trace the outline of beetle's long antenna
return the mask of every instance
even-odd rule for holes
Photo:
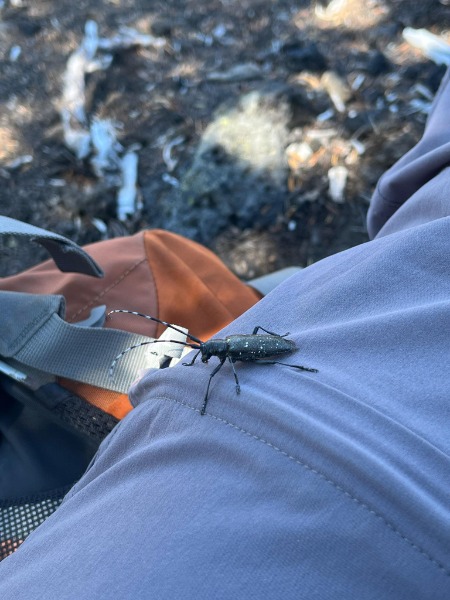
[[[128,310],[124,309],[116,309],[108,312],[107,317],[114,313],[121,313],[130,314],[142,317],[152,321],[157,322],[185,335],[194,341],[200,344],[204,342],[196,337],[169,323],[161,320],[157,318],[135,311]]]
[[[193,344],[186,342],[182,342],[178,340],[167,340],[159,340],[147,341],[136,344],[127,348],[114,358],[109,368],[109,374],[110,378],[113,378],[114,369],[118,361],[121,360],[124,355],[133,350],[142,346],[157,343],[174,343],[179,344],[190,347],[194,349],[198,349],[201,347],[197,344]]]

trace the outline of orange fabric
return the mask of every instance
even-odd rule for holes
[[[152,273],[146,258],[144,246],[144,232],[132,236],[117,238],[85,246],[85,250],[94,258],[106,275],[100,279],[76,273],[61,273],[51,259],[20,274],[0,280],[0,289],[40,294],[62,294],[66,300],[66,321],[77,322],[88,317],[93,307],[105,304],[108,310],[116,308],[123,308],[152,314],[158,311],[155,288]],[[117,314],[105,325],[154,337],[157,325],[149,321],[138,322],[126,315]]]
[[[158,317],[163,320],[186,327],[192,334],[201,339],[206,340],[256,303],[261,297],[256,291],[243,283],[208,249],[196,243],[169,232],[158,230],[144,232],[144,237],[147,259],[153,274],[159,310]],[[158,335],[163,332],[164,326],[158,326]]]
[[[34,293],[63,295],[66,300],[66,321],[77,322],[88,317],[93,307],[105,304],[108,310],[120,308],[146,313],[166,321],[187,327],[192,334],[203,340],[207,339],[257,302],[262,297],[258,292],[242,283],[214,254],[204,247],[178,235],[160,230],[150,230],[128,237],[118,238],[85,246],[87,251],[103,269],[105,276],[101,279],[73,273],[61,273],[51,259],[20,274],[0,280],[0,290],[7,290]],[[132,409],[128,396],[78,382],[60,379],[60,384],[82,397],[92,404],[120,419]],[[116,314],[104,325],[153,337],[158,337],[164,328],[152,322],[129,315]]]
[[[67,379],[59,378],[59,384],[73,392],[78,396],[84,399],[101,410],[108,413],[120,420],[128,414],[133,408],[130,402],[127,394],[120,393]]]

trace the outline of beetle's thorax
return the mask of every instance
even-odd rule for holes
[[[222,339],[213,339],[203,343],[201,347],[201,358],[202,362],[206,362],[213,356],[220,358],[225,358],[228,353],[228,345],[226,340]]]

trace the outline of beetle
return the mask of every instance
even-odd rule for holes
[[[155,343],[168,342],[181,344],[198,350],[190,362],[184,362],[182,366],[192,366],[200,355],[202,363],[207,363],[211,357],[217,357],[220,361],[210,374],[200,414],[205,415],[208,400],[211,381],[227,360],[230,362],[234,377],[236,393],[240,394],[240,383],[234,365],[236,361],[247,362],[253,362],[259,364],[278,364],[313,373],[317,373],[318,369],[281,362],[272,358],[293,353],[298,348],[293,340],[287,339],[288,333],[280,335],[269,331],[260,326],[256,326],[251,334],[238,334],[230,335],[222,339],[211,339],[207,341],[203,341],[196,337],[169,323],[148,315],[139,312],[123,309],[115,309],[108,312],[108,317],[114,313],[124,313],[139,316],[166,326],[187,336],[193,342],[184,342],[177,340],[157,340],[141,343],[127,348],[113,359],[110,368],[110,376],[112,376],[115,364],[128,352],[140,346]],[[260,329],[265,334],[259,334]]]

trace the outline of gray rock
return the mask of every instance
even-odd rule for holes
[[[313,121],[318,112],[323,111],[323,98],[312,95],[300,86],[270,83],[235,100],[224,103],[216,112],[201,139],[191,164],[181,177],[177,188],[173,187],[152,217],[155,227],[164,218],[164,227],[207,245],[211,243],[219,233],[231,227],[236,227],[241,230],[252,229],[266,229],[275,224],[285,210],[288,169],[286,149],[290,142],[289,133],[293,128],[302,127]],[[330,105],[328,97],[324,94],[326,106]]]
[[[208,226],[217,232],[229,221],[240,227],[249,227],[273,217],[273,207],[281,202],[285,186],[287,167],[285,152],[288,136],[288,126],[291,116],[291,112],[288,100],[277,93],[268,93],[256,91],[243,95],[235,107],[223,106],[205,131],[191,166],[181,181],[182,196],[187,207],[203,208]],[[211,211],[216,216],[212,219],[208,218]]]

